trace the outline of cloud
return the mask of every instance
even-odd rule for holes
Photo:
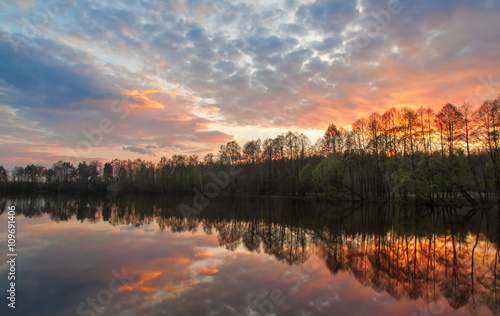
[[[0,86],[7,91],[0,96],[0,102],[16,106],[69,108],[73,103],[88,99],[103,99],[116,96],[116,90],[110,83],[105,76],[101,75],[94,66],[89,63],[89,57],[82,53],[73,51],[71,49],[49,41],[39,40],[36,47],[31,47],[22,53],[16,54],[5,41],[0,41]],[[53,58],[57,54],[57,59]]]
[[[246,50],[256,55],[263,55],[268,56],[277,53],[282,53],[290,47],[296,46],[297,42],[294,38],[286,38],[282,39],[276,36],[271,36],[267,37],[251,37],[247,39]]]
[[[352,21],[359,13],[356,7],[356,1],[330,0],[317,0],[300,6],[295,14],[298,20],[302,22],[306,25],[313,28],[322,30],[325,33],[338,33],[346,27],[350,21]]]
[[[145,155],[156,156],[156,154],[150,149],[152,148],[156,148],[156,146],[147,146],[144,148],[142,148],[134,146],[130,146],[128,147],[122,147],[122,149],[128,151],[143,154],[141,155]]]
[[[321,41],[317,41],[312,44],[312,47],[316,50],[322,52],[329,52],[333,51],[334,48],[340,46],[338,45],[342,44],[342,40],[339,38],[330,37],[326,37]]]
[[[35,25],[36,31],[29,37],[23,31],[22,17],[32,17],[40,7],[39,3],[27,3],[22,8],[10,3],[4,6],[8,17],[0,27],[0,111],[7,114],[3,118],[1,145],[9,144],[13,149],[12,154],[3,156],[6,161],[14,161],[26,147],[38,144],[49,149],[44,160],[68,150],[70,156],[79,142],[87,140],[83,131],[99,130],[99,121],[107,117],[115,128],[82,157],[133,158],[132,154],[143,155],[140,151],[149,150],[159,156],[181,152],[201,154],[217,150],[219,144],[231,139],[246,140],[245,136],[236,132],[248,127],[281,129],[324,129],[330,122],[344,127],[357,118],[395,106],[429,106],[437,109],[449,102],[460,104],[475,93],[482,77],[500,81],[496,52],[500,49],[499,19],[500,4],[496,1],[434,1],[404,2],[400,13],[391,15],[390,22],[377,32],[367,32],[366,25],[377,21],[372,14],[387,10],[387,4],[372,0],[352,1],[288,1],[284,3],[245,1],[234,3],[211,1],[98,2],[89,0],[69,3],[45,25]],[[368,45],[356,51],[347,48],[368,33]],[[117,103],[128,110],[129,115],[123,121],[111,106]],[[23,36],[25,41],[18,53],[13,50],[10,40]]]

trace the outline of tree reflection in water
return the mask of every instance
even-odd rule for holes
[[[27,217],[34,217],[49,213],[53,221],[67,221],[76,216],[77,220],[95,222],[106,221],[114,226],[156,223],[162,231],[167,229],[173,232],[192,232],[202,229],[206,235],[217,234],[218,245],[232,251],[241,246],[252,252],[264,252],[290,265],[303,264],[313,253],[322,259],[332,274],[344,271],[352,273],[360,284],[371,286],[377,292],[386,292],[395,298],[423,299],[427,302],[437,301],[442,296],[454,310],[464,307],[473,314],[484,304],[495,314],[499,313],[499,254],[498,250],[500,217],[495,209],[451,208],[420,209],[412,206],[378,205],[335,205],[302,201],[257,199],[251,200],[223,199],[215,200],[196,217],[183,218],[176,206],[190,198],[144,196],[115,199],[80,197],[76,199],[57,196],[31,198],[19,197],[8,199]],[[7,200],[2,200],[0,205],[4,211]]]

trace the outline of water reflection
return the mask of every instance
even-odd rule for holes
[[[48,254],[60,259],[63,255],[67,264],[43,265],[47,255],[27,246],[23,255],[32,259],[23,273],[43,282],[37,271],[47,273],[60,281],[57,285],[67,291],[69,278],[75,297],[66,297],[66,307],[57,311],[63,315],[75,314],[75,306],[88,295],[92,296],[109,277],[109,271],[126,265],[137,280],[121,287],[121,292],[113,298],[113,303],[99,311],[101,315],[205,315],[210,311],[218,315],[259,315],[263,311],[273,311],[279,315],[381,314],[386,315],[422,315],[422,305],[432,315],[499,314],[500,262],[498,250],[500,218],[496,210],[464,208],[417,209],[413,207],[376,205],[366,206],[281,200],[214,200],[199,215],[185,218],[176,210],[180,202],[189,203],[189,198],[142,196],[124,199],[44,197],[3,199],[0,204],[5,213],[6,205],[15,205],[29,219],[22,223],[33,231],[28,237],[39,243],[45,237],[53,243]],[[286,301],[282,304],[266,305],[273,289],[279,289]],[[304,265],[318,259],[321,267],[303,270]],[[50,221],[35,225],[36,220],[50,216]],[[80,251],[68,259],[68,253],[77,246]],[[50,222],[60,223],[59,230],[50,226]],[[52,315],[51,305],[41,309]],[[426,305],[444,301],[446,305]],[[46,304],[32,299],[31,304]],[[51,238],[49,233],[59,232]]]

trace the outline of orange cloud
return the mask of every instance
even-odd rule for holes
[[[195,257],[200,259],[212,257],[214,255],[210,252],[205,250],[201,250],[201,251],[195,253]]]
[[[158,290],[153,288],[144,286],[144,283],[150,280],[152,280],[162,275],[162,272],[156,271],[152,271],[150,272],[146,271],[143,271],[139,272],[132,272],[129,274],[138,276],[139,281],[137,282],[124,285],[119,288],[120,291],[131,291],[136,290],[148,293],[156,290]]]
[[[216,106],[206,106],[208,107],[204,107],[200,109],[200,111],[211,112],[218,112],[222,109]]]
[[[164,91],[161,92],[165,92],[172,96],[177,96],[175,95],[183,96],[185,100],[190,99],[199,99],[199,98],[192,94],[187,92],[183,92],[177,89],[168,89]],[[180,84],[176,84],[176,86],[180,86]]]
[[[190,264],[194,260],[192,260],[188,258],[159,258],[152,261],[155,262],[167,262],[175,264],[181,266]]]
[[[164,109],[165,107],[164,105],[159,102],[155,100],[152,100],[147,96],[148,94],[162,92],[162,90],[154,89],[148,89],[140,91],[138,90],[127,90],[127,89],[122,92],[122,94],[132,96],[139,98],[143,100],[143,105],[127,104],[131,107],[146,108],[153,108]]]
[[[217,269],[212,267],[212,268],[209,267],[201,268],[196,267],[198,268],[193,268],[193,271],[197,272],[197,273],[209,275],[216,274],[220,271]]]
[[[162,121],[190,121],[197,118],[195,117],[197,116],[184,115],[180,115],[176,117],[166,117],[156,116],[155,119]]]

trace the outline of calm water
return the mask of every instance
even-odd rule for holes
[[[188,218],[177,210],[180,203],[190,205],[191,199],[149,196],[124,199],[88,198],[0,198],[0,230],[1,234],[0,253],[4,258],[0,267],[3,294],[7,288],[6,243],[7,205],[15,205],[17,209],[17,297],[15,314],[8,307],[5,293],[0,306],[1,315],[296,315],[498,315],[500,304],[499,211],[464,209],[418,209],[406,206],[363,206],[281,200],[212,200],[200,214],[192,214]]]

